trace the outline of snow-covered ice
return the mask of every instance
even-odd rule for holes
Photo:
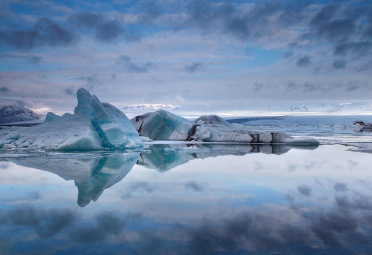
[[[20,128],[13,131],[9,130],[0,137],[0,148],[5,149],[55,150],[70,151],[75,150],[96,150],[120,148],[132,148],[144,145],[137,132],[127,117],[115,107],[106,103],[102,104],[95,95],[92,96],[87,90],[80,88],[77,93],[78,104],[73,114],[67,113],[60,117],[37,126],[26,128]]]
[[[318,140],[311,138],[306,138],[296,139],[282,132],[273,132],[267,133],[250,131],[247,127],[237,124],[230,124],[225,120],[216,115],[202,116],[197,119],[193,122],[164,110],[157,110],[159,111],[148,113],[132,118],[131,121],[141,136],[145,136],[155,140],[170,140],[209,142],[251,143],[267,144],[272,143],[279,143],[305,145],[319,144]]]

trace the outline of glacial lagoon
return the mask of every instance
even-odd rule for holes
[[[151,144],[142,149],[110,152],[64,153],[2,154],[0,164],[0,254],[265,254],[370,254],[372,250],[372,174],[371,169],[372,159],[367,142],[361,146],[336,144],[306,147],[273,146],[269,145]]]

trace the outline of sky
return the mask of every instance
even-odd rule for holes
[[[203,114],[218,114],[224,116],[294,113],[298,112],[372,114],[372,1],[279,1],[224,1],[220,0],[178,1],[173,0],[143,1],[118,0],[92,1],[0,0],[0,105],[15,104],[27,107],[42,115],[49,111],[59,114],[71,112],[76,105],[76,91],[81,87],[85,88],[104,102],[109,102],[131,116],[143,111],[154,111],[150,105],[164,104],[182,116],[195,116]]]

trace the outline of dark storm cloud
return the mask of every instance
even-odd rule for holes
[[[201,70],[203,66],[203,64],[199,62],[195,62],[191,64],[186,64],[184,67],[184,68],[186,71],[191,73]]]
[[[143,64],[139,64],[132,62],[132,58],[126,55],[121,55],[120,57],[119,55],[118,63],[124,67],[127,71],[135,73],[145,73],[149,71],[153,66],[153,64],[149,62]]]
[[[8,92],[9,92],[9,89],[6,87],[0,87],[0,92],[5,92],[3,93]]]
[[[200,184],[196,182],[192,181],[185,183],[184,187],[185,187],[186,190],[189,190],[197,192],[203,191],[204,189],[203,185]]]
[[[8,45],[20,49],[25,50],[29,50],[40,47],[47,46],[51,47],[64,46],[68,46],[73,44],[77,40],[77,35],[72,31],[46,18],[40,18],[32,29],[19,30],[3,33],[2,40]]]
[[[298,191],[298,192],[305,196],[309,197],[312,196],[312,190],[309,186],[303,185],[297,187]]]
[[[338,69],[342,69],[346,67],[346,61],[344,60],[336,60],[338,61],[334,61],[332,64],[333,68]]]
[[[310,66],[311,62],[310,57],[308,56],[303,56],[305,57],[301,57],[297,60],[296,65],[299,67],[306,67]]]
[[[99,41],[104,42],[111,42],[119,38],[124,36],[124,26],[119,21],[115,20],[108,20],[103,15],[86,12],[82,12],[70,16],[69,20],[76,28],[84,30],[92,30],[95,38]]]

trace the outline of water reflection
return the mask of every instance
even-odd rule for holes
[[[125,153],[115,154],[58,154],[49,154],[35,157],[31,156],[25,157],[14,157],[7,160],[22,166],[24,166],[50,172],[55,174],[66,180],[74,180],[75,184],[78,189],[78,197],[77,202],[79,206],[83,207],[87,205],[92,201],[97,201],[105,189],[109,188],[123,179],[129,172],[137,161],[140,153],[136,151],[126,151]]]
[[[23,166],[32,167],[54,173],[67,180],[74,180],[79,190],[79,205],[101,197],[99,201],[84,208],[77,207],[74,196],[69,204],[60,205],[58,189],[47,194],[41,190],[35,190],[42,196],[27,202],[6,199],[18,190],[23,190],[28,194],[27,187],[32,184],[30,180],[20,180],[5,192],[6,181],[1,181],[7,175],[15,174],[17,165],[7,162],[0,162],[0,250],[4,254],[40,254],[53,253],[106,254],[117,253],[140,254],[372,254],[372,175],[370,168],[372,162],[369,154],[349,151],[345,146],[322,146],[315,150],[294,150],[279,156],[261,153],[251,154],[256,151],[269,151],[259,147],[255,150],[235,146],[157,145],[140,152],[133,152],[83,155],[71,154],[52,154],[36,157],[18,157],[7,160]],[[22,178],[15,175],[13,179]],[[106,188],[105,194],[99,197]],[[169,170],[177,166],[173,172]]]
[[[188,145],[184,144],[154,144],[140,154],[140,158],[137,163],[138,164],[162,172],[170,170],[175,167],[186,163],[191,160],[198,159],[204,159],[204,158],[230,155],[241,156],[251,153],[260,153],[281,155],[286,153],[291,149],[315,150],[319,145],[303,146],[277,145],[273,144],[262,145],[232,144],[192,144]]]
[[[288,152],[291,148],[304,149],[315,149],[319,146],[307,146],[269,145],[233,145],[227,144],[223,145],[205,144],[155,144],[140,152],[136,150],[127,150],[123,153],[82,154],[66,153],[50,154],[35,156],[14,157],[6,159],[21,166],[29,167],[53,173],[61,177],[66,180],[74,180],[75,184],[78,189],[78,197],[77,202],[80,207],[84,207],[92,201],[97,201],[105,189],[109,188],[120,181],[126,176],[136,163],[143,166],[162,172],[170,170],[175,167],[186,163],[191,160],[226,155],[245,155],[249,153],[282,154]]]

